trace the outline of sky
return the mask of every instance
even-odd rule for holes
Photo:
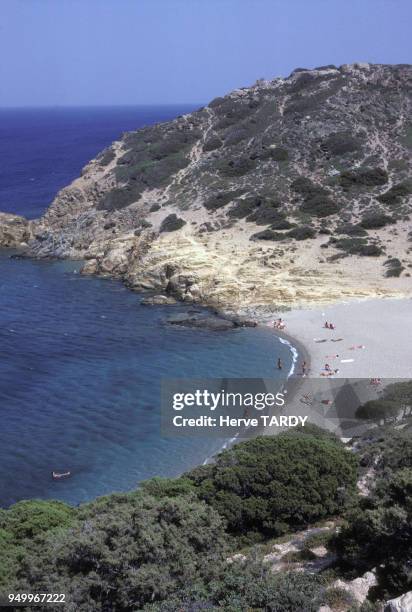
[[[0,106],[58,106],[204,103],[237,87],[251,85],[257,79],[288,75],[294,68],[365,61],[376,63],[411,63],[412,37],[411,38],[412,0],[0,0]]]

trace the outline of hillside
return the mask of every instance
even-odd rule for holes
[[[166,292],[183,300],[207,303],[226,311],[258,312],[273,309],[274,305],[300,305],[333,301],[340,298],[370,296],[399,296],[411,293],[412,248],[409,215],[411,211],[412,66],[355,64],[323,67],[312,70],[296,69],[289,77],[257,82],[254,86],[238,89],[191,114],[125,135],[84,168],[81,177],[59,193],[43,218],[31,224],[30,253],[39,256],[60,256],[87,259],[83,272],[121,276],[132,288]]]

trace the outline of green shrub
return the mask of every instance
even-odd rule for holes
[[[285,219],[285,215],[278,210],[278,204],[276,201],[272,203],[271,201],[264,201],[259,205],[257,206],[254,212],[247,217],[247,221],[254,222],[259,225],[275,224],[283,222]]]
[[[259,240],[278,241],[284,240],[286,238],[285,234],[282,234],[278,232],[276,232],[270,229],[267,229],[260,232],[253,234],[250,238],[251,241]]]
[[[271,225],[271,229],[276,230],[287,230],[295,227],[297,226],[293,223],[292,223],[285,218],[281,219],[280,219]]]
[[[393,224],[394,222],[393,218],[389,216],[382,213],[369,213],[362,218],[360,222],[360,226],[365,229],[378,229],[383,227],[389,224]]]
[[[61,502],[51,501],[32,500],[18,502],[7,510],[0,510],[0,588],[9,588],[19,570],[21,561],[29,550],[36,549],[36,541],[46,534],[60,530],[65,530],[75,523],[75,513],[74,509]]]
[[[320,519],[333,514],[341,508],[342,502],[341,492],[344,488],[349,493],[353,488],[356,478],[356,458],[348,453],[336,438],[324,437],[317,433],[294,432],[271,437],[260,437],[237,445],[219,455],[214,464],[202,466],[185,475],[195,483],[198,495],[214,508],[227,520],[229,530],[236,535],[259,531],[272,536],[280,535],[291,529]]]
[[[317,612],[323,600],[323,582],[321,578],[309,574],[293,572],[287,573],[273,573],[269,565],[252,560],[245,563],[236,561],[219,567],[219,573],[214,580],[209,582],[206,587],[189,582],[184,592],[164,603],[145,607],[144,611],[161,612],[167,612],[205,610],[220,610],[224,612],[253,611],[258,612]]]
[[[160,232],[172,232],[181,229],[187,222],[180,218],[174,213],[172,213],[165,217],[162,221],[160,225]]]
[[[239,177],[243,176],[249,172],[254,169],[255,165],[254,161],[246,157],[242,157],[226,162],[226,161],[220,164],[220,171],[222,175],[229,177]]]
[[[369,420],[380,422],[381,421],[391,421],[395,420],[399,412],[399,408],[395,402],[381,399],[370,400],[358,407],[355,414],[358,419]]]
[[[286,149],[282,147],[276,147],[271,149],[270,150],[270,154],[272,159],[279,162],[284,161],[288,161],[289,157],[289,153],[288,153],[287,149]]]
[[[321,149],[329,153],[333,156],[343,155],[350,152],[358,151],[361,146],[359,139],[350,132],[348,131],[338,131],[340,132],[331,133],[328,137],[324,139],[321,145]]]
[[[114,188],[104,194],[98,204],[96,209],[110,211],[122,209],[139,200],[141,196],[141,192],[136,186],[126,186],[124,187]]]
[[[410,567],[412,534],[412,469],[404,468],[395,472],[391,478],[379,480],[373,493],[370,497],[360,501],[359,505],[348,513],[346,524],[336,538],[335,545],[341,560],[348,566],[356,568],[358,572],[376,568],[379,587],[374,589],[375,595],[387,597],[399,595],[412,589],[412,579]]]
[[[237,190],[233,191],[220,192],[210,195],[209,197],[203,204],[206,209],[214,211],[225,206],[229,203],[234,200],[242,194],[242,190]]]
[[[53,584],[55,592],[65,592],[74,609],[86,610],[143,610],[145,605],[168,600],[195,580],[201,583],[203,578],[209,574],[213,576],[215,567],[220,568],[225,559],[226,541],[222,519],[210,507],[191,496],[154,498],[144,493],[130,496],[111,496],[90,507],[87,519],[64,534],[54,534],[46,538],[36,551],[27,555],[22,564],[22,569],[18,580],[19,590],[30,588],[40,592],[50,592]]]
[[[339,208],[329,197],[321,195],[316,195],[306,199],[300,208],[301,211],[321,218],[335,214],[339,211]]]
[[[362,245],[359,249],[358,253],[362,256],[366,256],[377,257],[383,254],[383,249],[379,246],[375,244],[368,244],[366,245]]]
[[[206,140],[203,146],[203,151],[206,152],[210,152],[215,150],[221,147],[223,143],[221,139],[217,136],[212,136]]]
[[[258,194],[254,195],[248,196],[235,202],[234,204],[228,212],[228,216],[235,218],[241,218],[248,217],[248,221],[254,221],[258,223],[260,219],[264,225],[271,222],[262,220],[272,215],[273,220],[279,220],[284,217],[276,210],[281,206],[281,202],[264,195]]]
[[[401,198],[408,196],[412,194],[412,180],[406,180],[402,182],[392,186],[388,191],[381,195],[377,197],[379,201],[390,206],[398,204]]]
[[[297,227],[288,232],[288,237],[292,238],[299,241],[313,238],[316,236],[316,232],[314,228],[309,226],[300,226],[302,227]]]
[[[388,182],[388,175],[385,169],[377,167],[373,168],[361,168],[349,171],[345,171],[340,174],[339,182],[346,190],[354,186],[367,186],[372,187],[384,185]]]
[[[115,158],[115,155],[114,150],[110,147],[106,148],[102,152],[97,158],[98,163],[102,166],[106,166],[110,164]]]
[[[358,225],[355,225],[350,223],[346,223],[336,227],[336,233],[339,234],[345,234],[349,236],[356,236],[360,237],[363,236],[367,236],[367,231],[363,228]]]
[[[229,131],[225,138],[225,145],[228,146],[232,146],[238,144],[249,136],[249,132],[246,129],[242,128],[234,128],[233,130]]]
[[[366,238],[360,237],[351,237],[347,238],[343,238],[337,239],[332,237],[329,242],[332,246],[345,252],[348,254],[354,255],[354,254],[366,256],[380,256],[383,252],[382,248],[375,244],[368,244]]]
[[[291,189],[305,198],[309,198],[317,196],[323,196],[327,197],[330,193],[325,189],[318,185],[313,183],[310,179],[306,177],[300,176],[291,183]]]

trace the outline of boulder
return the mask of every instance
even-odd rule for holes
[[[397,598],[393,599],[387,601],[384,608],[384,612],[410,612],[412,609],[412,591],[410,591],[402,595]]]
[[[18,248],[25,245],[30,238],[29,222],[23,217],[11,214],[4,213],[0,213],[0,248]]]
[[[347,591],[359,605],[362,605],[366,599],[370,588],[377,585],[376,575],[372,572],[366,572],[363,576],[355,579],[349,582],[344,581],[339,579],[333,583],[333,587],[341,589]]]
[[[205,315],[192,315],[182,313],[184,314],[178,314],[168,318],[167,323],[174,325],[206,329],[214,331],[223,331],[235,328],[234,322],[217,317]]]
[[[167,305],[174,304],[177,302],[176,301],[173,297],[159,294],[160,295],[151,296],[144,298],[141,302],[142,305]]]

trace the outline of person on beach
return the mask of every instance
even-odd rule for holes
[[[302,376],[305,376],[307,372],[307,365],[306,361],[303,361],[301,366],[302,370]]]
[[[324,367],[324,370],[327,372],[331,372],[331,368],[329,364],[327,362]]]
[[[280,370],[282,370],[283,367],[282,362],[280,358],[278,358],[277,363],[277,368]]]

